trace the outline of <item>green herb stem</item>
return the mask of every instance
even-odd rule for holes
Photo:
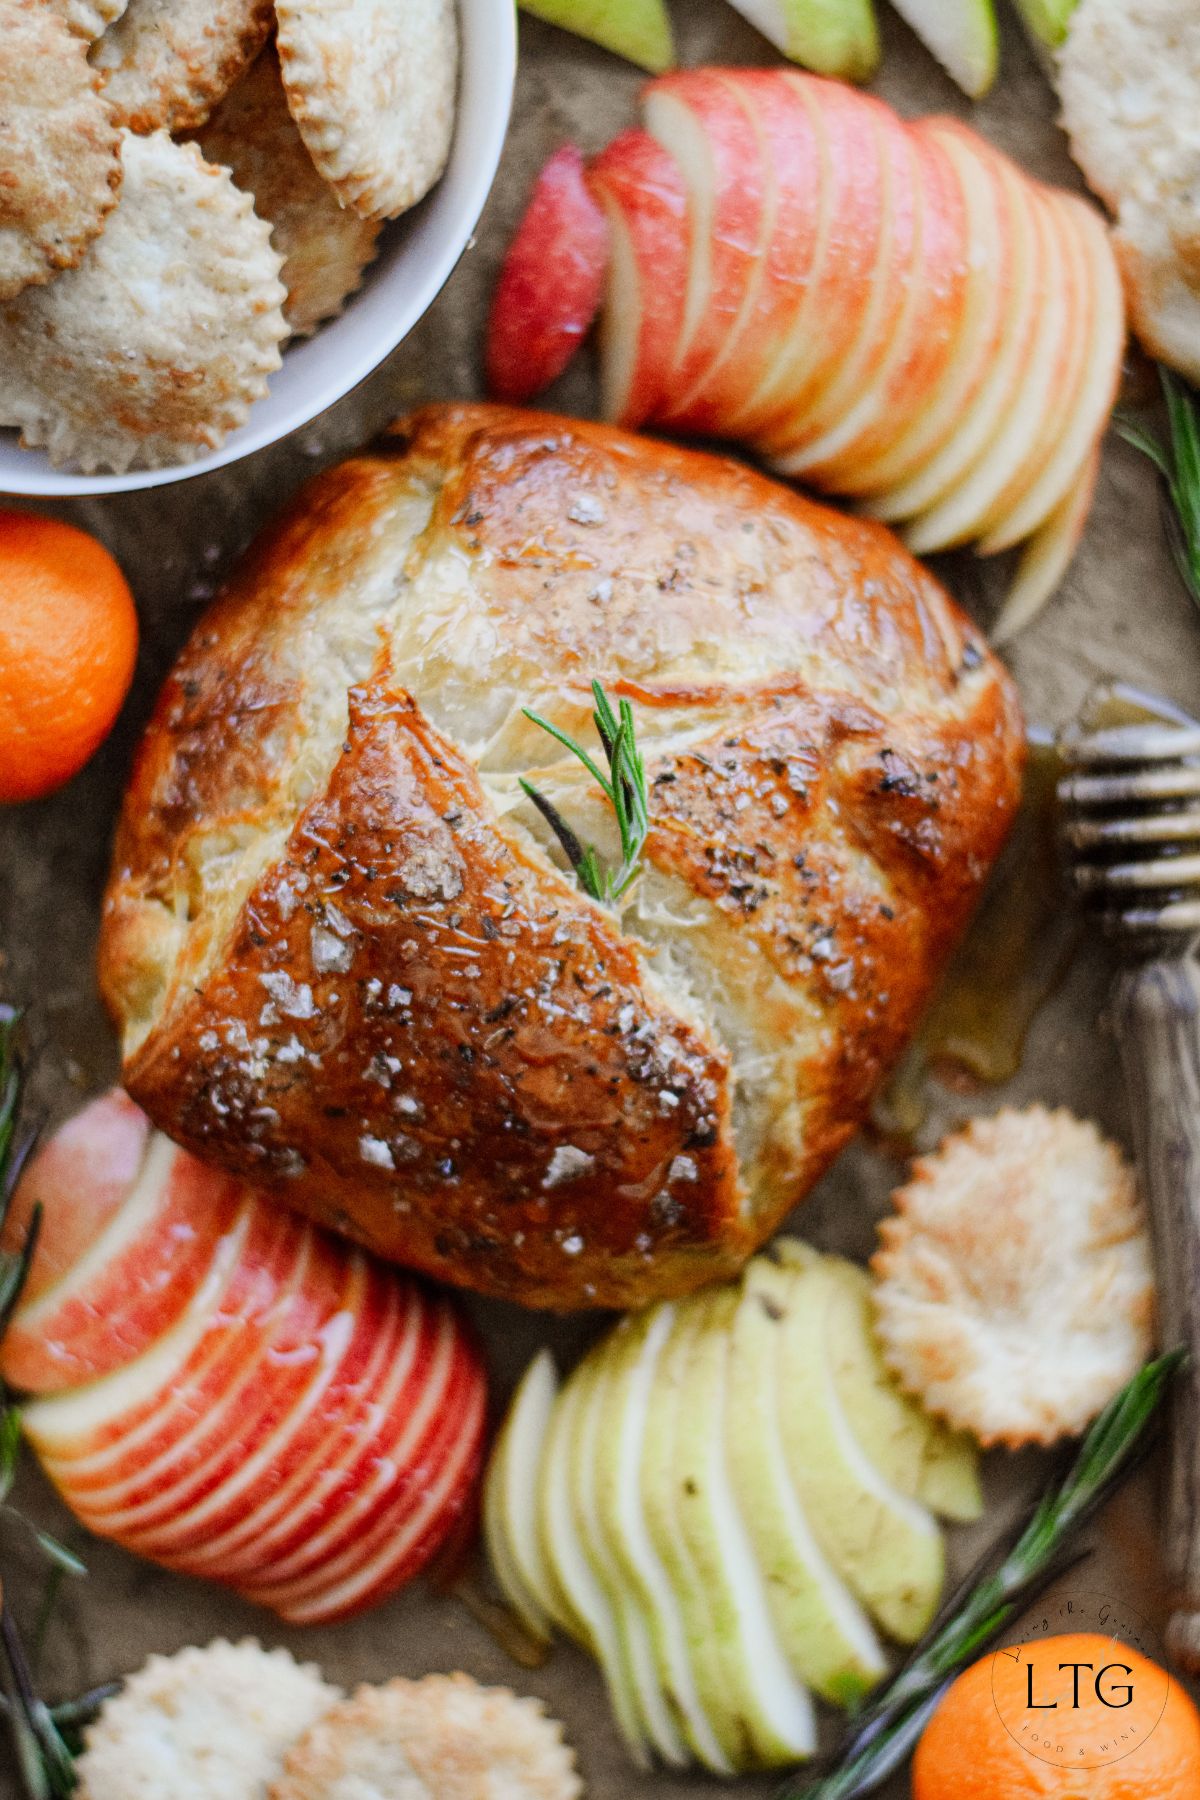
[[[894,1677],[855,1719],[825,1774],[791,1781],[778,1794],[778,1800],[857,1800],[873,1792],[908,1759],[952,1680],[994,1643],[1032,1600],[1079,1559],[1073,1543],[1146,1451],[1149,1429],[1184,1353],[1177,1351],[1146,1366],[1111,1403],[1088,1433],[1064,1479],[1045,1494],[1011,1543],[991,1551]]]
[[[1127,441],[1144,453],[1155,465],[1163,479],[1167,537],[1182,581],[1196,604],[1200,606],[1200,400],[1190,387],[1163,367],[1159,370],[1168,413],[1168,443],[1164,445],[1157,437],[1129,419],[1118,419],[1118,429]]]
[[[621,900],[637,879],[649,829],[647,785],[644,762],[637,745],[635,723],[630,702],[622,697],[615,712],[599,681],[593,679],[594,721],[608,764],[607,776],[583,746],[552,722],[529,708],[523,709],[525,716],[555,739],[577,759],[600,786],[615,814],[621,845],[621,863],[615,870],[606,867],[594,845],[584,844],[547,797],[527,779],[521,779],[521,787],[554,832],[581,886],[593,899],[612,906]]]

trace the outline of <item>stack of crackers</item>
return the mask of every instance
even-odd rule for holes
[[[457,87],[458,30],[455,0],[110,0],[0,0],[0,425],[20,428],[24,446],[44,448],[55,463],[89,472],[182,464],[215,449],[264,393],[289,335],[307,335],[339,311],[374,254],[381,224],[413,207],[439,179],[449,155]]]

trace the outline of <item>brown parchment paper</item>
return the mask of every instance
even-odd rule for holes
[[[0,992],[32,1004],[40,1055],[33,1087],[53,1123],[117,1073],[113,1041],[96,996],[93,967],[97,914],[112,826],[131,749],[167,665],[226,570],[266,517],[313,471],[348,452],[400,411],[425,400],[478,394],[480,333],[498,261],[540,161],[567,136],[594,151],[632,120],[638,72],[566,36],[527,20],[513,129],[498,183],[475,244],[425,323],[367,384],[296,438],[224,472],[141,495],[77,503],[62,513],[103,538],[124,564],[136,591],[144,631],[136,687],[116,732],[89,769],[50,802],[0,813]],[[347,1626],[296,1633],[217,1589],[172,1578],[118,1551],[84,1539],[35,1471],[25,1470],[19,1497],[31,1514],[85,1552],[92,1575],[68,1589],[44,1645],[42,1687],[51,1699],[138,1666],[150,1651],[250,1633],[320,1661],[341,1684],[454,1668],[542,1695],[570,1729],[594,1800],[697,1800],[715,1787],[706,1777],[639,1776],[626,1760],[593,1666],[567,1645],[536,1671],[521,1670],[457,1600],[421,1586]],[[1154,484],[1147,465],[1114,438],[1105,460],[1096,515],[1063,594],[1010,651],[1032,721],[1051,727],[1066,719],[1096,678],[1116,675],[1151,686],[1200,711],[1200,622],[1178,584],[1162,542]],[[1020,1075],[1006,1088],[968,1096],[935,1088],[925,1140],[973,1112],[1034,1099],[1071,1106],[1128,1138],[1113,1050],[1102,1021],[1108,966],[1100,949],[1087,945],[1036,1021]],[[966,117],[1041,176],[1079,185],[1055,121],[1054,98],[1018,29],[1008,22],[1004,76],[991,98],[972,109],[892,15],[879,91],[906,112],[950,111]],[[1152,1472],[1127,1489],[1106,1518],[1094,1560],[1043,1601],[1032,1624],[1069,1625],[1080,1596],[1098,1595],[1142,1619],[1152,1651],[1164,1616],[1164,1594],[1154,1546],[1156,1481]],[[902,1166],[861,1141],[848,1152],[797,1217],[798,1228],[821,1244],[863,1257]],[[479,1305],[500,1404],[535,1346],[550,1341],[566,1360],[596,1327]],[[775,55],[721,0],[675,0],[684,61],[769,62]],[[963,1568],[1047,1473],[1040,1458],[996,1456],[987,1461],[988,1517],[981,1529],[950,1534],[953,1565]],[[1001,574],[966,557],[940,566],[956,593],[985,620],[998,600]],[[550,399],[566,412],[594,410],[593,378],[585,359]],[[37,1610],[34,1570],[14,1543],[3,1565],[26,1619]],[[17,1800],[17,1779],[0,1735],[0,1800]],[[733,1790],[752,1798],[770,1793],[775,1783],[747,1780]],[[886,1789],[890,1800],[909,1794],[904,1776]]]

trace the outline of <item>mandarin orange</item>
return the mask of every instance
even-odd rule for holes
[[[1123,1642],[1097,1634],[1078,1633],[1038,1640],[983,1657],[953,1684],[921,1740],[913,1766],[913,1800],[1196,1800],[1200,1793],[1200,1714],[1184,1689],[1159,1666]]]
[[[0,804],[43,797],[66,781],[84,765],[112,728],[132,680],[138,641],[137,617],[131,593],[116,561],[97,540],[70,525],[31,513],[0,509]]]

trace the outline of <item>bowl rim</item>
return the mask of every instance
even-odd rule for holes
[[[469,249],[496,179],[511,122],[518,57],[517,9],[514,0],[459,0],[460,20],[465,43],[475,7],[482,4],[494,13],[496,43],[489,42],[485,87],[495,101],[480,130],[454,230],[449,232],[437,255],[426,259],[407,299],[397,307],[393,330],[375,336],[365,334],[361,350],[342,361],[334,360],[324,378],[312,380],[294,414],[284,425],[266,420],[255,426],[253,406],[247,423],[207,456],[168,468],[85,474],[54,468],[41,450],[17,450],[17,459],[29,461],[28,474],[0,465],[0,496],[64,500],[155,489],[193,479],[227,467],[292,436],[358,388],[410,334],[432,306]]]

